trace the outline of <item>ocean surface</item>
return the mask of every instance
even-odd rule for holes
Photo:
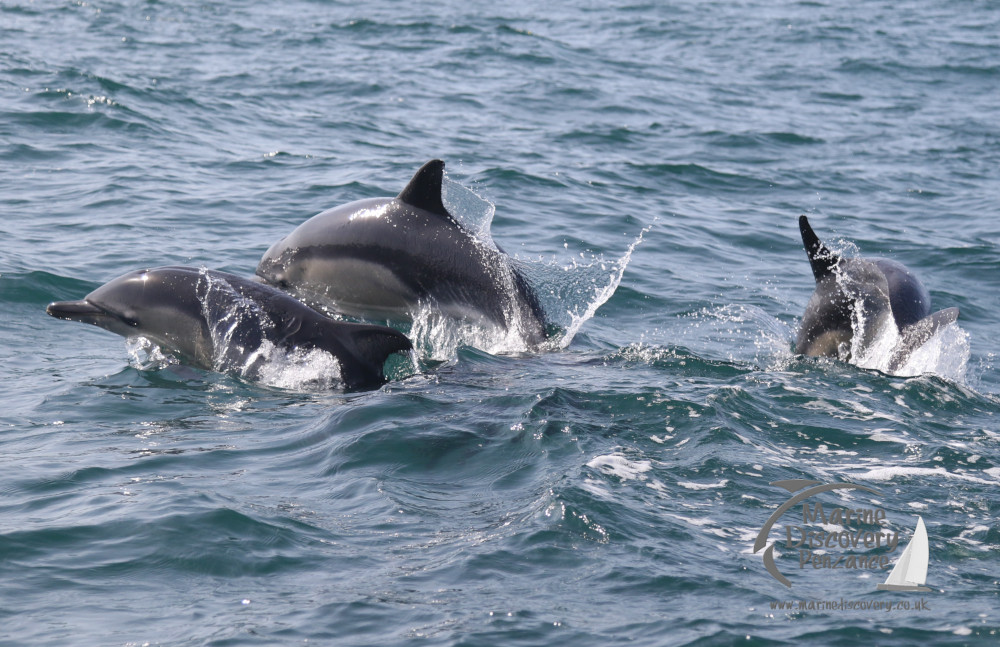
[[[976,0],[748,2],[256,2],[3,0],[0,16],[0,642],[4,645],[826,645],[996,645],[1000,639],[1000,336],[1000,4]],[[299,364],[270,381],[251,381],[166,361],[136,340],[45,316],[49,301],[75,299],[130,270],[177,263],[251,276],[264,250],[311,215],[354,199],[396,195],[421,163],[445,159],[456,212],[515,257],[537,289],[555,326],[552,344],[536,352],[420,320],[410,330],[418,350],[413,366],[376,391],[348,394]],[[797,356],[793,340],[814,283],[796,224],[805,213],[822,239],[846,254],[894,258],[922,278],[937,308],[958,307],[962,315],[895,375],[869,365]],[[889,569],[857,567],[859,555],[897,562],[920,516],[929,538],[926,592],[876,591]],[[791,588],[774,578],[754,545],[766,522],[792,494],[774,482],[794,479],[859,486],[816,496],[827,522],[794,507],[763,534]],[[892,550],[836,543],[864,532],[898,536]]]

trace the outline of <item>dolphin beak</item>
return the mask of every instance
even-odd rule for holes
[[[54,302],[49,304],[46,309],[48,315],[61,319],[89,323],[95,323],[96,320],[108,316],[105,311],[85,300],[72,301]]]

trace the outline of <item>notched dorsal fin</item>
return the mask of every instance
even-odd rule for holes
[[[805,215],[800,215],[799,224],[802,240],[809,259],[815,280],[819,281],[832,273],[835,266],[840,263],[841,258],[826,247],[818,238],[812,229]]]
[[[903,329],[900,340],[894,350],[888,366],[890,371],[895,371],[904,365],[914,351],[923,345],[941,329],[957,320],[960,309],[952,307],[936,312]]]
[[[450,218],[452,217],[444,206],[442,199],[442,186],[445,163],[441,160],[435,159],[426,163],[418,170],[404,189],[397,196],[398,200],[412,206],[432,213]]]

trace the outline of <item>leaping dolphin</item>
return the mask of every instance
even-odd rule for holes
[[[813,231],[805,215],[799,217],[800,232],[816,282],[816,288],[806,308],[796,342],[796,352],[805,355],[838,357],[848,361],[852,347],[862,351],[869,348],[883,326],[892,321],[900,337],[892,351],[888,364],[889,371],[895,371],[904,365],[911,353],[925,343],[939,330],[958,319],[959,309],[949,308],[931,314],[931,299],[927,290],[908,268],[895,261],[878,258],[846,258],[832,252],[821,242]],[[861,335],[860,344],[855,344],[854,335]]]
[[[347,389],[373,389],[384,382],[384,363],[392,353],[411,350],[411,342],[401,333],[388,327],[340,322],[323,315],[276,288],[223,272],[184,267],[170,266],[130,272],[98,288],[81,300],[51,303],[46,312],[57,318],[93,324],[125,337],[144,336],[196,366],[253,378],[264,358],[265,342],[285,351],[318,349],[328,352],[338,361],[342,378]]]
[[[502,250],[477,238],[458,223],[442,203],[443,160],[433,160],[423,165],[397,197],[358,200],[323,212],[308,220],[266,251],[255,273],[268,283],[348,315],[372,319],[409,320],[422,304],[448,316],[478,324],[489,323],[506,330],[516,329],[529,345],[539,345],[546,336],[545,317],[533,289]]]

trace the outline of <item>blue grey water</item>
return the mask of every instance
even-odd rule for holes
[[[396,3],[4,0],[0,12],[0,639],[3,645],[597,645],[996,644],[1000,623],[1000,412],[997,321],[1000,302],[1000,5],[987,1],[505,2]],[[349,395],[307,379],[257,383],[160,361],[111,333],[45,316],[47,302],[77,298],[127,270],[182,263],[250,275],[266,247],[316,212],[355,199],[396,194],[420,163],[446,159],[450,178],[494,205],[493,239],[522,262],[560,327],[563,342],[539,353],[459,341],[438,326],[419,331],[419,364],[378,391]],[[801,212],[839,250],[902,261],[924,279],[938,308],[960,307],[959,324],[931,342],[906,375],[794,355],[792,339],[814,284],[795,222]],[[770,483],[787,479],[858,483],[881,494],[828,493],[822,505],[882,510],[905,544],[920,514],[929,534],[928,594],[876,592],[887,571],[803,568],[785,533],[803,521],[790,512],[770,535],[791,590],[770,576],[752,544],[768,516],[791,495]],[[781,609],[785,600],[836,601],[863,608]],[[832,546],[825,555],[867,554]]]

